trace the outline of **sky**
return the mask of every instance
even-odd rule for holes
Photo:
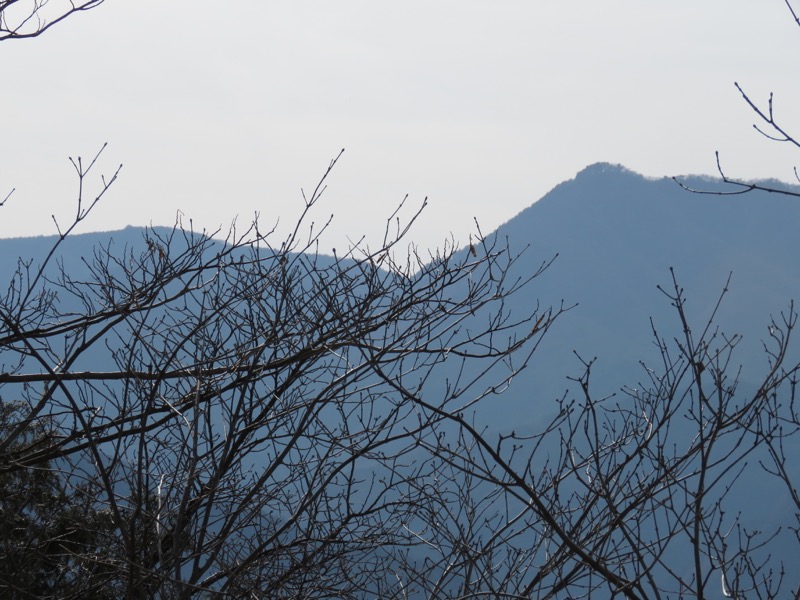
[[[226,230],[235,218],[242,227],[258,213],[263,229],[276,225],[278,238],[288,232],[303,208],[301,189],[309,194],[341,148],[347,149],[328,178],[326,191],[311,216],[318,225],[334,214],[320,250],[363,239],[372,247],[380,243],[387,220],[407,195],[400,219],[405,223],[427,197],[428,203],[407,238],[425,252],[451,238],[464,245],[478,222],[484,233],[494,230],[560,183],[596,161],[618,163],[647,176],[715,173],[716,149],[729,175],[745,178],[773,177],[789,181],[800,156],[785,144],[769,143],[753,131],[754,116],[732,84],[737,81],[762,104],[773,91],[776,114],[789,129],[800,132],[795,106],[800,98],[800,33],[783,0],[570,0],[461,0],[385,2],[372,1],[249,0],[225,3],[200,0],[106,0],[100,7],[67,19],[37,39],[0,42],[0,197],[16,189],[0,213],[0,238],[55,233],[52,215],[65,225],[75,211],[78,183],[68,157],[90,159],[108,142],[84,190],[88,199],[121,163],[120,178],[77,231],[105,231],[131,225],[172,225],[179,213],[198,230]]]

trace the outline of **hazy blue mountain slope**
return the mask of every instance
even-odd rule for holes
[[[790,300],[800,298],[800,239],[795,232],[800,221],[800,199],[776,194],[756,193],[733,196],[698,195],[685,191],[670,179],[650,180],[616,165],[598,164],[586,168],[572,180],[563,183],[497,230],[496,235],[507,238],[514,249],[531,244],[518,268],[528,270],[549,256],[559,255],[552,267],[534,283],[527,295],[516,299],[520,308],[536,299],[546,305],[579,303],[554,326],[530,370],[510,392],[518,404],[517,394],[536,395],[540,407],[566,387],[565,375],[580,373],[580,364],[571,352],[575,350],[585,358],[598,357],[596,382],[603,391],[614,391],[624,384],[633,384],[641,371],[637,361],[656,358],[649,323],[651,315],[660,333],[670,338],[682,333],[674,311],[656,285],[671,286],[669,268],[673,267],[689,301],[687,305],[694,326],[700,327],[711,313],[731,271],[731,288],[719,312],[719,324],[727,331],[744,334],[740,359],[757,370],[764,366],[760,340],[766,336],[769,317],[787,309]],[[720,189],[720,184],[710,179],[686,178],[686,183],[698,189]]]

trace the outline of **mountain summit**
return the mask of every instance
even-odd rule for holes
[[[730,288],[718,314],[720,324],[726,331],[744,334],[743,349],[754,353],[762,365],[761,344],[770,318],[787,309],[791,300],[800,298],[800,237],[795,233],[800,220],[800,198],[759,192],[736,195],[697,194],[684,189],[670,178],[650,179],[619,165],[596,163],[579,172],[574,179],[563,182],[492,234],[508,239],[515,251],[525,250],[520,271],[529,270],[557,254],[557,259],[529,292],[532,297],[518,302],[539,300],[543,305],[578,304],[553,328],[545,350],[538,355],[531,378],[541,383],[546,375],[548,394],[563,392],[566,374],[574,374],[580,365],[573,352],[586,358],[599,357],[598,369],[609,392],[634,383],[641,372],[639,361],[654,357],[650,317],[661,333],[677,333],[679,326],[669,301],[657,286],[670,287],[672,268],[688,299],[688,309],[696,327],[709,318],[730,275]],[[685,185],[697,190],[722,191],[727,187],[714,178],[689,176],[678,179]]]

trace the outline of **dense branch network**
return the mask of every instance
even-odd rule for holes
[[[319,202],[335,160],[304,205],[304,212],[288,237],[278,241],[256,221],[244,231],[231,230],[224,240],[183,228],[153,229],[118,250],[110,243],[79,256],[69,247],[74,226],[89,213],[80,208],[39,263],[21,260],[0,306],[1,478],[22,490],[4,508],[22,516],[14,530],[31,532],[0,550],[14,570],[3,574],[0,586],[34,578],[40,597],[240,597],[255,594],[313,597],[603,597],[706,597],[720,582],[731,597],[773,597],[797,582],[784,582],[769,550],[792,530],[753,533],[733,510],[735,488],[757,467],[794,491],[795,474],[789,458],[800,423],[794,401],[797,367],[786,362],[796,320],[793,308],[770,324],[769,368],[753,391],[742,394],[733,362],[739,338],[717,331],[714,314],[696,329],[676,277],[662,290],[678,315],[678,338],[664,338],[652,327],[662,365],[646,367],[647,381],[618,396],[596,398],[590,383],[595,361],[584,361],[584,371],[536,430],[489,430],[474,416],[528,366],[552,325],[566,309],[527,302],[527,313],[512,312],[512,297],[527,292],[552,260],[526,271],[504,241],[482,235],[465,250],[449,247],[424,259],[410,251],[402,264],[396,257],[406,228],[392,214],[378,250],[355,246],[341,256],[318,253],[321,233],[303,225]],[[96,159],[76,171],[86,195]],[[113,179],[102,179],[88,210],[106,193]]]

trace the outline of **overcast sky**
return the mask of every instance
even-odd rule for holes
[[[717,148],[732,176],[790,179],[797,156],[788,147],[762,141],[752,129],[754,119],[732,84],[737,80],[760,102],[774,91],[776,111],[789,127],[798,125],[800,34],[782,0],[570,0],[351,1],[249,0],[222,3],[205,0],[107,0],[98,9],[72,17],[38,39],[0,43],[0,196],[15,187],[11,202],[0,211],[0,237],[52,233],[51,212],[66,221],[74,206],[76,183],[67,156],[91,156],[108,141],[100,166],[106,174],[124,162],[121,178],[82,231],[117,229],[128,225],[171,225],[180,210],[199,228],[214,229],[260,212],[263,223],[290,224],[301,208],[300,188],[310,191],[340,148],[347,150],[332,175],[317,220],[336,215],[327,239],[332,248],[365,234],[374,245],[385,220],[408,193],[409,213],[428,196],[429,205],[410,237],[424,247],[436,246],[451,233],[464,244],[476,218],[487,233],[589,164],[600,161],[618,163],[649,176],[713,172]]]

